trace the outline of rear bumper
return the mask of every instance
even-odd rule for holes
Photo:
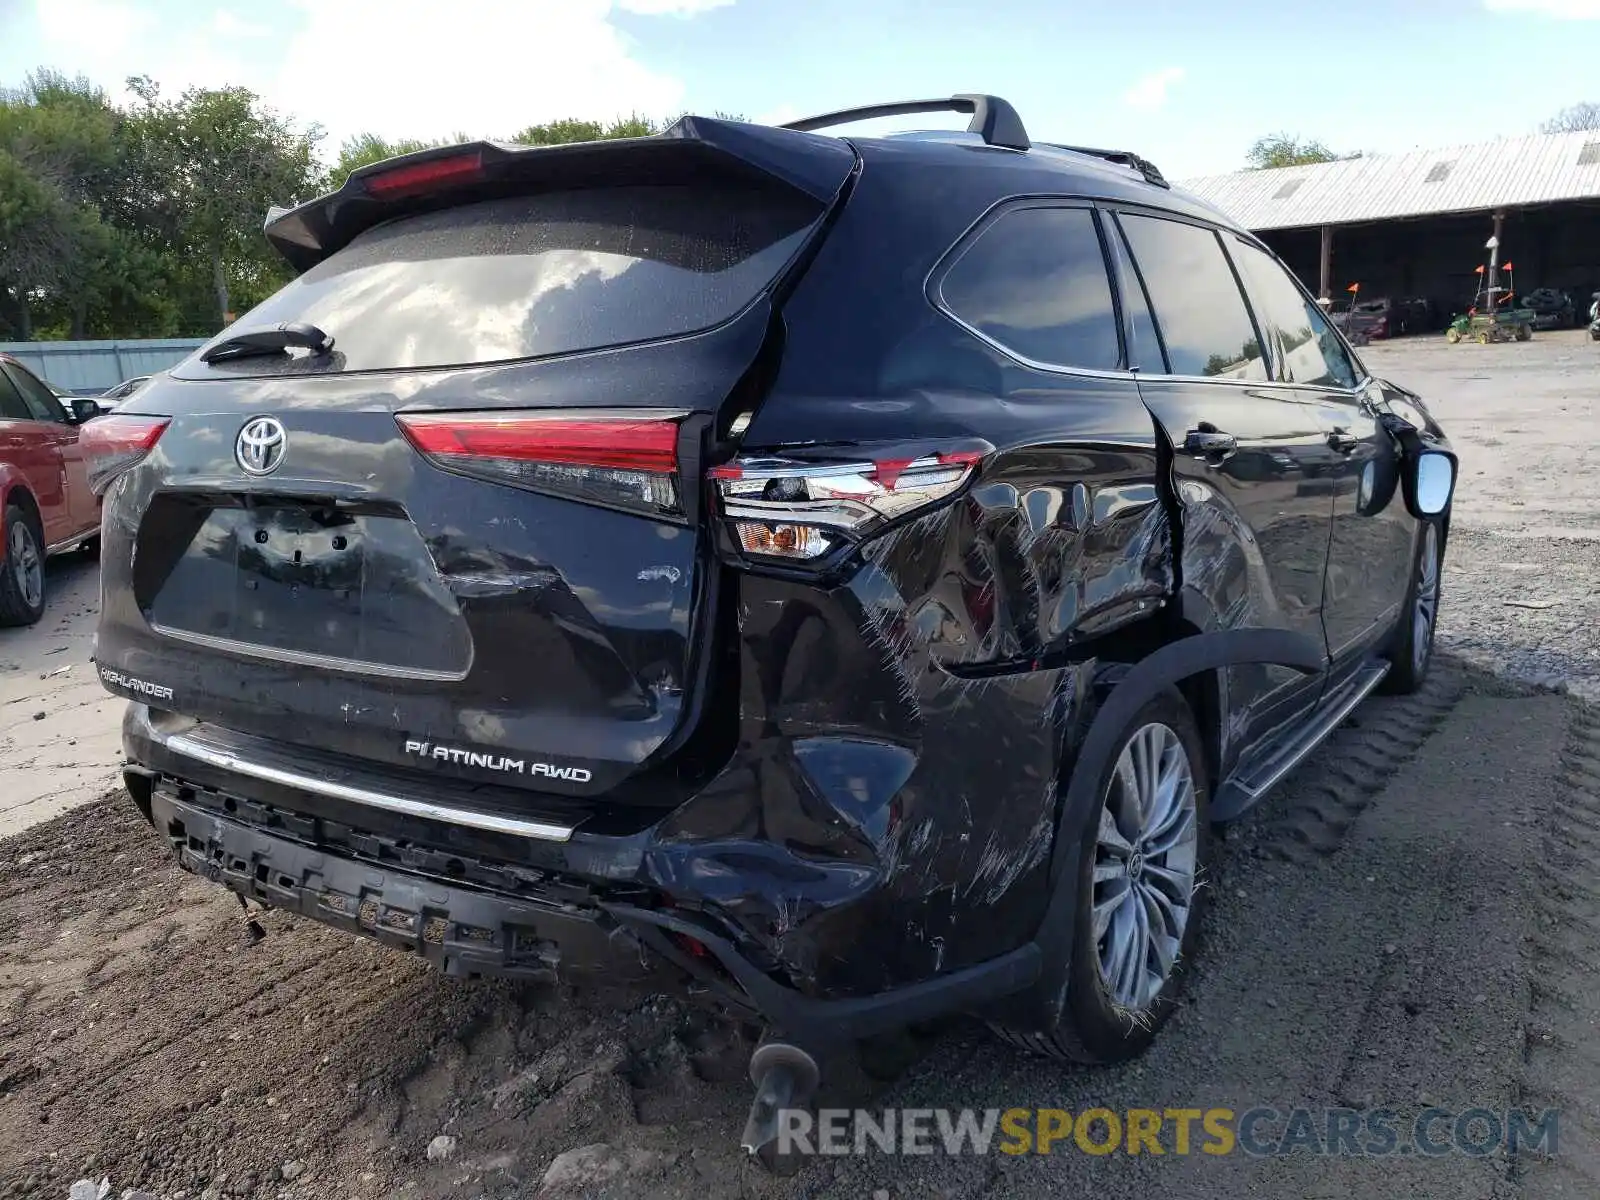
[[[270,834],[181,800],[158,786],[150,793],[151,825],[166,837],[180,866],[235,893],[419,955],[450,974],[552,979],[588,975],[623,984],[647,982],[667,964],[650,962],[633,937],[598,911],[585,912],[446,884],[418,875],[384,870]]]
[[[174,734],[152,722],[150,709],[134,704],[124,724],[128,791],[184,869],[252,899],[418,955],[449,974],[534,979],[668,991],[716,1003],[772,1026],[793,1040],[820,1049],[958,1011],[972,1011],[1027,989],[1040,976],[1038,948],[1030,942],[996,958],[910,984],[843,996],[818,995],[814,980],[798,979],[804,993],[739,940],[737,925],[711,905],[680,907],[638,881],[641,836],[606,838],[584,833],[535,840],[523,837],[533,856],[518,863],[497,863],[479,847],[510,838],[501,833],[442,826],[456,846],[424,846],[402,835],[418,828],[415,819],[373,808],[351,821],[352,802],[337,803],[311,816],[310,806],[291,798],[292,783],[262,777],[259,761],[233,764],[177,752]],[[612,870],[614,883],[598,878],[602,862]],[[506,886],[490,886],[497,868]]]

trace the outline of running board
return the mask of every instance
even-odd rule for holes
[[[1231,778],[1219,788],[1211,806],[1211,818],[1217,822],[1235,819],[1257,803],[1286,775],[1329,736],[1387,675],[1391,663],[1381,659],[1360,670],[1322,702],[1307,722],[1290,736],[1283,745],[1262,762]]]

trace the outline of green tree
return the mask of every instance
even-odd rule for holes
[[[661,131],[662,126],[652,119],[636,112],[624,117],[617,117],[608,122],[602,122],[570,118],[526,127],[512,138],[514,142],[531,145],[551,145],[653,135]]]
[[[328,178],[328,187],[336,189],[342,185],[351,172],[390,158],[444,146],[452,146],[478,140],[473,134],[458,132],[448,139],[436,141],[410,139],[389,140],[372,133],[365,133],[345,141],[342,146],[340,156]]]
[[[1246,155],[1247,164],[1250,169],[1270,169],[1335,161],[1360,157],[1360,153],[1340,155],[1316,139],[1303,139],[1298,136],[1285,133],[1275,133],[1258,138],[1252,145]]]
[[[68,331],[81,337],[86,325],[90,290],[116,238],[102,218],[115,205],[119,182],[119,118],[103,93],[84,79],[71,80],[55,72],[40,71],[30,75],[21,88],[0,92],[0,317],[18,336],[29,337],[38,311],[53,309],[69,313]]]
[[[236,301],[260,299],[281,283],[285,272],[260,233],[266,214],[272,204],[293,205],[313,196],[324,181],[314,153],[320,130],[301,131],[260,103],[255,94],[244,88],[188,89],[177,101],[166,101],[147,77],[128,81],[139,101],[129,116],[138,175],[145,184],[148,232],[172,253],[186,257],[191,276],[196,269],[208,273],[213,302],[212,323],[225,322]]]
[[[1556,133],[1600,130],[1600,103],[1592,102],[1583,102],[1565,108],[1541,125],[1541,133]]]

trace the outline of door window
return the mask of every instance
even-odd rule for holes
[[[0,372],[0,419],[23,420],[32,420],[32,415],[21,395],[1,369]]]
[[[1302,385],[1349,389],[1355,387],[1360,376],[1351,358],[1316,304],[1310,299],[1280,264],[1253,245],[1234,239],[1234,256],[1256,309],[1274,344],[1280,379]]]
[[[988,225],[940,280],[939,297],[950,314],[1020,358],[1049,366],[1106,370],[1117,369],[1121,358],[1117,321],[1104,255],[1092,211],[1073,207],[1030,207],[1009,210]]]
[[[1231,267],[1214,232],[1200,226],[1143,215],[1124,214],[1119,217],[1134,258],[1147,289],[1164,342],[1171,371],[1174,375],[1248,380],[1266,380],[1267,372],[1260,340]]]
[[[30,373],[14,364],[6,363],[0,365],[20,393],[33,419],[63,424],[70,423],[65,410],[53,393]]]

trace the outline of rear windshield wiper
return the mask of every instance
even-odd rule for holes
[[[306,323],[286,323],[273,326],[262,326],[239,331],[210,347],[201,356],[201,362],[212,363],[220,360],[283,353],[291,346],[310,349],[316,356],[330,353],[335,339],[316,326]]]

